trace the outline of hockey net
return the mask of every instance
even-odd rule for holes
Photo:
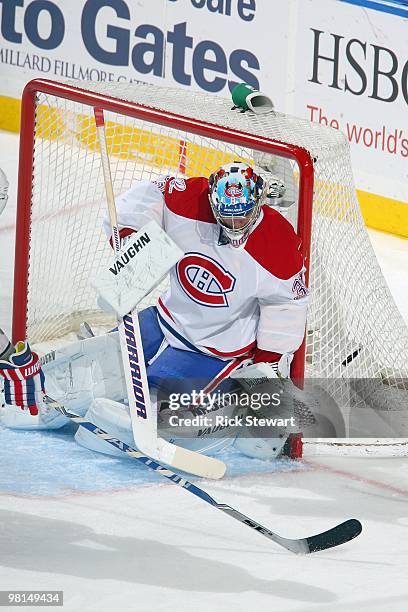
[[[26,335],[39,349],[51,346],[51,342],[75,339],[81,322],[86,321],[97,327],[109,328],[115,321],[99,310],[90,281],[111,261],[112,253],[101,227],[105,206],[104,185],[92,108],[97,105],[105,110],[106,128],[115,195],[122,193],[139,179],[153,180],[164,174],[179,177],[208,176],[223,163],[241,159],[255,166],[262,164],[264,176],[278,176],[286,185],[285,201],[294,204],[283,211],[302,237],[312,297],[308,320],[305,345],[297,352],[293,368],[296,375],[333,381],[333,393],[347,420],[353,407],[349,379],[374,379],[379,386],[374,393],[384,415],[397,410],[404,420],[407,408],[408,331],[383,278],[362,219],[353,182],[348,142],[340,132],[300,119],[273,112],[263,115],[233,111],[229,101],[204,94],[143,84],[55,82],[39,80],[30,83],[23,94],[13,324],[14,341]],[[405,446],[406,431],[402,427],[400,441],[388,440],[387,444]],[[154,304],[162,287],[148,297],[144,305]],[[362,446],[372,445],[373,440],[367,440]]]

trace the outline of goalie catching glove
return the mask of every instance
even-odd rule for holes
[[[292,392],[294,386],[289,377],[293,354],[284,354],[276,361],[270,362],[256,360],[278,355],[258,349],[255,359],[255,363],[239,369],[232,373],[230,377],[237,380],[242,388],[251,396],[273,396],[277,392],[279,396],[279,405],[251,408],[251,412],[258,417],[273,417],[291,422],[293,426],[277,427],[253,427],[252,432],[248,430],[253,435],[238,438],[235,442],[235,447],[245,455],[262,459],[269,459],[283,454],[292,457],[297,457],[301,455],[301,435],[295,422],[293,420],[295,416]],[[268,437],[262,438],[262,433]]]
[[[271,362],[259,361],[259,357],[263,354],[266,356],[275,354],[264,351],[260,351],[259,348],[255,356],[255,363],[239,369],[234,372],[229,376],[232,378],[239,379],[245,388],[250,389],[271,379],[288,379],[290,374],[290,366],[294,355],[289,353],[281,355],[279,360]]]

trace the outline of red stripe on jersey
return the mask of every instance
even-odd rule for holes
[[[219,357],[231,357],[231,358],[244,356],[248,357],[247,353],[253,349],[256,344],[256,340],[247,346],[237,350],[230,352],[222,352],[210,347],[203,347],[212,354]],[[170,312],[167,308],[163,303],[161,297],[158,300],[158,305],[173,322],[175,321]],[[205,351],[200,351],[200,347],[196,347],[198,351],[202,352],[202,354],[207,354],[203,352]]]
[[[256,341],[254,341],[248,345],[247,346],[237,350],[229,352],[223,352],[213,348],[209,347],[205,347],[208,351],[217,356],[222,357],[237,357],[245,355],[256,345]]]
[[[280,353],[274,352],[269,351],[258,348],[256,348],[254,356],[254,361],[253,359],[254,364],[260,362],[275,363],[279,361],[282,355]]]
[[[174,320],[170,312],[167,308],[163,303],[161,297],[159,297],[158,302],[158,303],[167,316],[174,322]]]
[[[203,222],[215,224],[216,221],[213,215],[209,199],[209,186],[208,179],[204,177],[196,177],[185,179],[177,179],[173,177],[169,177],[166,181],[164,193],[165,204],[170,211],[182,217]]]
[[[245,245],[245,251],[265,269],[279,279],[286,280],[298,273],[301,269],[303,265],[303,259],[300,251],[301,243],[301,239],[297,235],[289,222],[277,211],[267,206],[263,206],[263,219],[255,229],[251,232]]]
[[[239,367],[243,360],[243,358],[235,359],[231,362],[212,379],[206,386],[202,391],[207,394],[211,392],[218,387],[220,383],[228,377],[231,373],[231,372]]]

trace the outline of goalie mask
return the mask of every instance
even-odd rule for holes
[[[263,179],[255,173],[253,169],[243,162],[234,162],[223,166],[215,173],[210,176],[209,181],[210,192],[209,197],[212,210],[216,220],[221,227],[233,246],[237,247],[245,241],[249,234],[251,229],[259,217],[262,200],[264,185]]]

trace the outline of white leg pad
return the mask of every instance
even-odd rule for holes
[[[117,401],[122,400],[126,394],[118,334],[116,331],[105,335],[89,338],[73,343],[55,351],[47,364],[43,366],[45,377],[45,386],[47,394],[71,410],[82,415],[88,408],[94,399],[99,397],[111,399]]]
[[[256,458],[264,460],[269,460],[276,459],[280,455],[286,441],[286,435],[281,438],[270,438],[266,439],[252,438],[238,438],[235,440],[234,447],[245,455],[252,458]]]
[[[85,414],[86,419],[90,421],[108,433],[134,447],[134,444],[132,428],[128,405],[105,398],[94,399]],[[114,456],[124,457],[125,455],[107,442],[99,438],[84,428],[80,426],[75,435],[76,441],[82,446],[94,451]]]
[[[32,430],[41,430],[58,429],[68,423],[69,419],[43,403],[39,408],[39,414],[32,416],[28,410],[23,410],[18,406],[8,404],[1,408],[0,417],[0,421],[3,426],[11,429]]]

